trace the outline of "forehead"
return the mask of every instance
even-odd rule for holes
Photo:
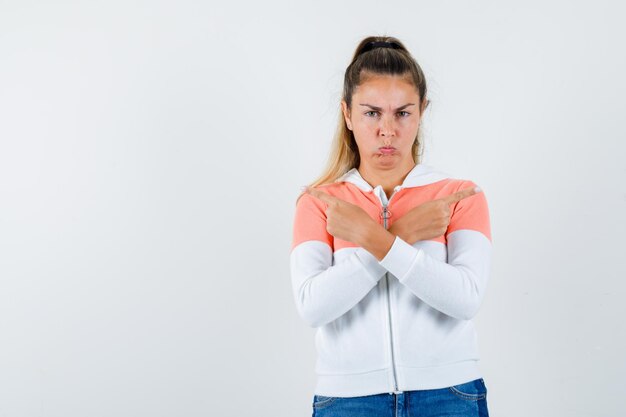
[[[402,101],[410,99],[419,100],[419,94],[411,79],[405,76],[391,75],[368,75],[361,78],[361,82],[354,92],[353,98],[384,101],[393,102]]]

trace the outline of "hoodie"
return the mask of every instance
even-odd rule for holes
[[[479,356],[477,336],[472,320],[478,312],[485,294],[490,270],[492,246],[487,200],[483,191],[451,204],[449,228],[442,236],[409,244],[397,236],[385,257],[380,261],[363,248],[330,235],[326,229],[325,203],[304,192],[296,205],[290,259],[290,269],[293,294],[298,313],[307,324],[316,329],[315,342],[317,354],[315,395],[349,397],[449,387],[483,377],[478,366]],[[380,185],[373,188],[361,176],[356,168],[351,169],[333,183],[316,187],[324,192],[359,206],[387,229],[413,207],[475,185],[472,181],[453,178],[429,165],[417,164],[388,198]]]

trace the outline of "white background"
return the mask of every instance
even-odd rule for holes
[[[494,248],[492,273],[483,306],[475,319],[491,416],[623,416],[626,372],[625,302],[626,168],[624,9],[619,2],[600,1],[280,2],[221,3],[180,1],[0,1],[0,417],[201,416],[310,416],[315,376],[314,330],[298,317],[292,297],[288,261],[296,195],[323,170],[338,114],[343,73],[359,40],[368,35],[393,35],[405,43],[427,74],[431,105],[424,119],[426,162],[458,178],[471,179],[483,188],[489,203]]]

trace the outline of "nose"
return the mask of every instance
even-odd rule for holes
[[[381,135],[386,137],[393,136],[395,127],[394,124],[393,116],[385,116],[381,118],[380,129],[380,133]]]

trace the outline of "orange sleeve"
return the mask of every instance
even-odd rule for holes
[[[297,203],[293,227],[293,237],[291,249],[303,242],[313,240],[321,241],[329,245],[333,250],[333,236],[326,230],[327,220],[325,210],[327,204],[304,192]]]
[[[449,225],[446,234],[447,235],[457,230],[464,229],[468,229],[477,231],[483,234],[491,241],[491,232],[488,206],[484,190],[461,200],[454,205]],[[467,180],[463,180],[456,191],[477,185],[473,181]]]

